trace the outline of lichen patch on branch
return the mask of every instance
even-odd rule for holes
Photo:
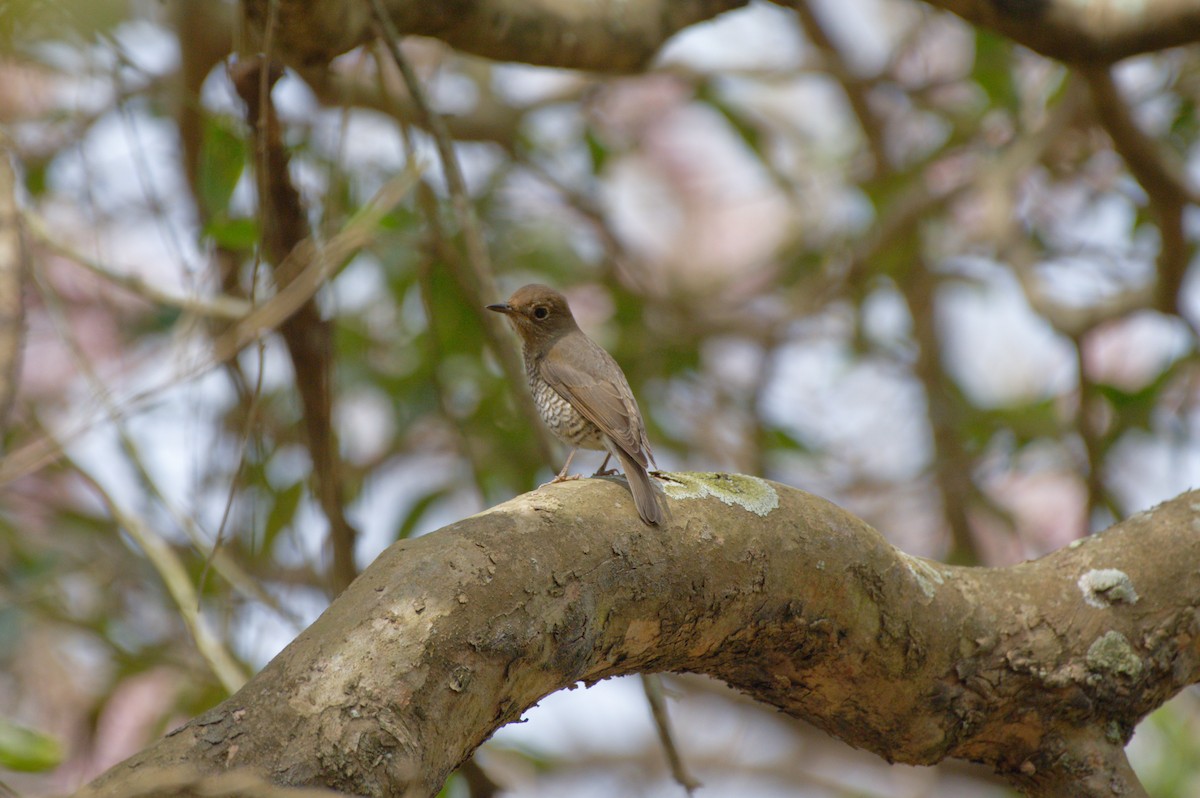
[[[899,556],[917,583],[922,593],[928,598],[933,598],[936,592],[937,587],[945,583],[945,576],[934,564],[924,559],[900,552]]]
[[[778,494],[768,482],[759,478],[745,475],[714,472],[673,472],[662,475],[664,490],[669,498],[680,500],[714,497],[731,506],[739,506],[757,515],[764,517],[779,507]]]
[[[1124,635],[1116,631],[1109,631],[1092,643],[1086,654],[1086,661],[1090,670],[1103,675],[1124,675],[1136,680],[1143,672],[1143,663]]]
[[[1101,609],[1107,608],[1115,604],[1136,604],[1139,597],[1129,576],[1120,569],[1091,569],[1080,577],[1077,583],[1085,601],[1090,606]]]

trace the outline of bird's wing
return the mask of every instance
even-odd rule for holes
[[[618,365],[603,349],[588,340],[588,352],[572,352],[583,357],[543,357],[539,365],[540,376],[561,396],[614,441],[619,447],[644,468],[653,460],[645,434],[644,424],[631,390]],[[602,369],[617,376],[613,379],[593,376],[601,363],[608,367]],[[581,360],[586,364],[582,367],[571,362]]]

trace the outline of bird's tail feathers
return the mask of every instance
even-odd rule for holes
[[[644,468],[618,447],[613,446],[612,451],[620,463],[630,488],[638,513],[646,523],[654,525],[660,524],[665,518],[665,513],[652,479]]]

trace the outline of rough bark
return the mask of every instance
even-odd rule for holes
[[[636,3],[545,0],[518,2],[511,0],[458,0],[433,4],[416,0],[383,0],[401,34],[433,36],[462,51],[499,60],[604,72],[628,72],[644,68],[665,41],[680,30],[746,4],[746,0],[656,0]],[[1082,3],[1071,0],[929,0],[929,4],[996,32],[1049,57],[1073,63],[1110,64],[1125,57],[1200,41],[1200,2],[1196,0],[1149,0],[1140,4],[1111,0]],[[334,0],[248,0],[244,4],[250,31],[260,36],[271,2],[278,2],[279,14],[274,40],[280,57],[299,68],[322,65],[373,37],[371,3]]]
[[[1034,562],[994,569],[947,566],[901,553],[860,520],[818,497],[788,487],[730,475],[673,475],[683,486],[671,491],[670,520],[661,529],[642,525],[620,480],[592,479],[553,485],[384,552],[325,613],[237,694],[98,779],[83,794],[118,797],[132,775],[186,766],[204,774],[250,766],[277,784],[324,786],[361,795],[434,795],[452,770],[496,730],[552,691],[621,674],[662,671],[704,673],[891,761],[930,765],[950,756],[984,762],[1032,795],[1141,795],[1122,750],[1138,721],[1200,674],[1200,493],[1189,493]]]

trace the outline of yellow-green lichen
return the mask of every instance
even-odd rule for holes
[[[1087,666],[1094,672],[1129,676],[1135,679],[1141,675],[1143,668],[1143,663],[1124,635],[1116,631],[1109,631],[1092,643],[1086,654]]]
[[[673,499],[696,499],[711,496],[729,505],[737,505],[760,516],[765,516],[779,506],[778,495],[772,486],[760,478],[737,474],[697,472],[663,473],[660,478],[666,495]]]

